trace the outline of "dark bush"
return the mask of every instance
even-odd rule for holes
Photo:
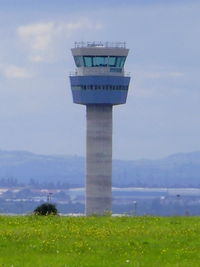
[[[58,213],[58,211],[55,205],[50,203],[45,203],[39,206],[34,210],[34,214],[39,215],[57,215]]]

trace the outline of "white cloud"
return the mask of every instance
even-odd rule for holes
[[[11,79],[9,78],[20,79],[30,78],[34,75],[33,74],[29,72],[29,71],[24,68],[13,65],[7,65],[5,66],[1,66],[0,70],[1,72],[5,77]]]
[[[52,51],[58,44],[61,38],[68,38],[75,32],[81,30],[100,30],[102,27],[102,25],[97,23],[92,22],[87,19],[82,19],[77,22],[58,22],[38,23],[25,25],[17,27],[17,33],[20,38],[28,49],[30,53],[29,58],[31,61],[36,62],[48,61],[52,59],[53,55]]]
[[[45,50],[48,46],[51,41],[51,39],[53,28],[54,27],[53,23],[46,23],[41,24],[32,24],[18,27],[17,32],[19,35],[31,49],[40,50]]]

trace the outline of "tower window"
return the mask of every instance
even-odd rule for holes
[[[83,57],[84,61],[84,66],[87,67],[92,67],[93,65],[93,61],[91,56],[85,56]]]
[[[75,63],[77,67],[105,67],[118,68],[120,72],[122,67],[123,68],[126,58],[125,56],[74,56]]]
[[[92,57],[93,61],[93,66],[96,67],[107,67],[108,63],[108,57],[104,56],[95,56],[97,57]]]
[[[81,56],[74,56],[75,63],[77,67],[80,67],[84,65],[83,62],[83,57]]]
[[[117,56],[116,65],[115,67],[120,68],[122,68],[124,65],[125,61],[125,57],[119,56],[118,58]]]
[[[111,67],[115,67],[116,63],[116,57],[112,56],[110,56],[109,59],[109,66]]]

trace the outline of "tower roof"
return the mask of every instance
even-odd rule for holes
[[[74,48],[71,49],[72,51],[73,56],[79,56],[83,55],[88,56],[86,55],[95,56],[127,56],[128,54],[129,49],[126,48],[126,43],[124,42],[75,42],[74,44]]]

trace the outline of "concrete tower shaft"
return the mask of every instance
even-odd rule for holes
[[[75,74],[70,76],[71,88],[74,103],[86,105],[87,134],[86,135],[87,152],[86,157],[86,207],[85,212],[87,216],[93,214],[102,215],[106,212],[111,211],[112,201],[112,125],[112,109],[113,105],[124,104],[126,101],[130,79],[124,72],[124,64],[129,50],[125,48],[125,43],[84,43],[75,43],[75,48],[72,49],[72,53],[77,68]]]
[[[111,211],[112,195],[111,189],[112,181],[111,176],[112,178],[112,105],[87,105],[87,128],[86,145],[87,143],[86,156],[86,215],[95,214],[103,215],[107,211]]]

